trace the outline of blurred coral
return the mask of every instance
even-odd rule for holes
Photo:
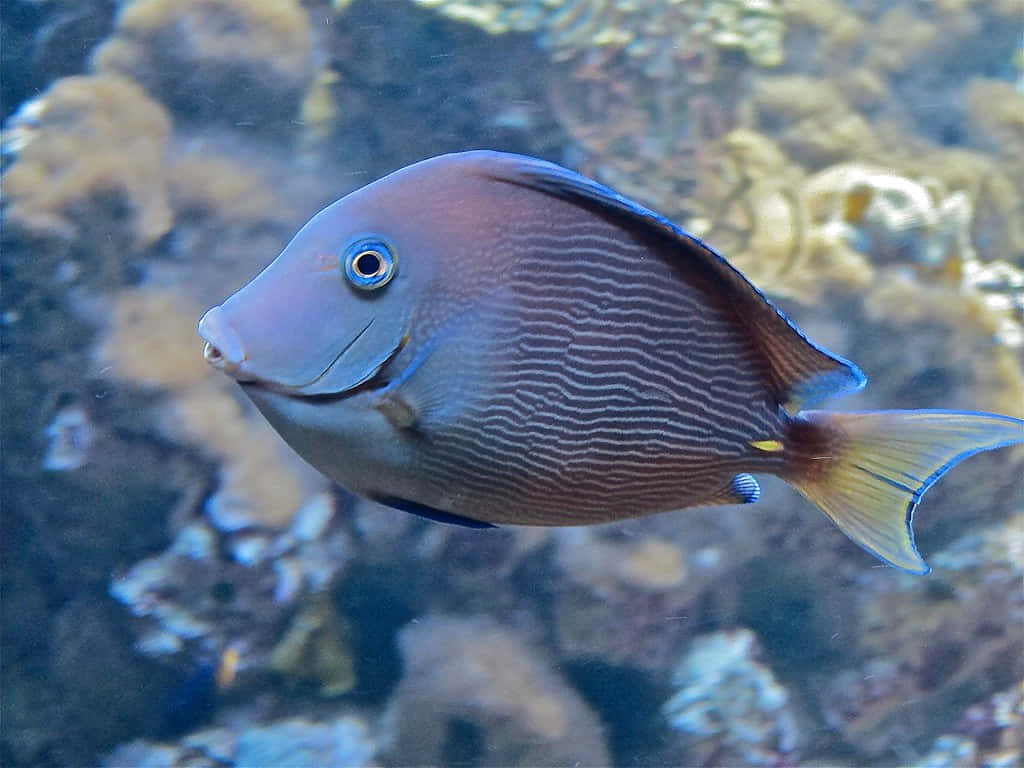
[[[871,157],[880,143],[874,129],[867,119],[850,106],[833,82],[810,76],[794,75],[779,75],[758,77],[750,101],[743,105],[743,122],[759,132],[766,133],[779,143],[787,156],[804,167],[814,170],[855,157]]]
[[[710,0],[706,2],[661,2],[654,0],[609,3],[602,0],[488,0],[469,2],[462,0],[414,0],[421,5],[437,9],[451,18],[477,25],[493,35],[513,31],[538,33],[541,42],[556,58],[564,60],[579,53],[599,48],[622,49],[629,56],[643,62],[643,67],[648,76],[672,78],[677,62],[696,55],[713,56],[717,49],[743,51],[757,66],[776,66],[783,60],[782,39],[785,30],[782,8],[776,0]]]
[[[217,526],[228,531],[254,525],[278,528],[287,525],[301,505],[322,483],[320,476],[294,456],[265,423],[247,413],[237,397],[209,369],[201,357],[194,329],[198,311],[180,291],[148,287],[125,290],[116,297],[107,332],[96,351],[98,359],[109,366],[115,378],[147,387],[170,391],[171,396],[165,404],[164,432],[223,460],[220,489],[207,503],[208,514]]]
[[[1024,764],[1024,680],[1008,689],[995,694],[986,701],[971,706],[963,713],[950,732],[936,739],[931,751],[911,768],[1012,768]]]
[[[555,611],[558,648],[563,656],[576,659],[600,658],[612,664],[655,670],[664,669],[690,634],[685,619],[691,607],[707,583],[707,574],[703,568],[692,569],[688,561],[689,554],[671,540],[655,535],[628,536],[619,534],[615,528],[569,528],[554,531],[554,561],[560,575],[555,588]],[[594,632],[594,626],[602,626],[602,631]]]
[[[664,704],[663,711],[672,728],[687,735],[688,763],[696,765],[725,765],[770,766],[794,764],[795,754],[802,740],[788,692],[776,679],[772,671],[757,660],[760,650],[755,635],[746,628],[698,637],[672,674],[672,686],[677,692]]]
[[[248,729],[239,736],[235,766],[277,766],[284,768],[291,766],[351,766],[356,767],[370,765],[377,749],[367,725],[362,719],[351,715],[320,723],[301,718],[292,718]]]
[[[352,689],[356,683],[352,654],[347,640],[348,630],[343,618],[337,615],[325,593],[320,593],[312,598],[293,619],[284,635],[272,651],[270,658],[270,667],[289,680],[316,683],[322,696],[329,697],[340,695]]]
[[[869,286],[874,273],[868,256],[860,253],[853,242],[829,231],[827,218],[831,213],[815,213],[814,209],[823,207],[814,199],[815,189],[805,177],[803,169],[788,159],[776,143],[763,134],[737,128],[709,146],[693,207],[695,215],[686,224],[691,231],[712,243],[761,288],[774,295],[789,296],[813,302],[829,284],[853,289]]]
[[[929,581],[911,579],[900,573],[894,580],[880,573],[866,575],[857,594],[863,634],[848,652],[861,659],[857,666],[835,674],[819,694],[827,721],[866,754],[883,755],[931,727],[940,708],[948,709],[966,691],[975,690],[979,680],[997,690],[1019,679],[1024,671],[1024,599],[1020,587],[1024,562],[1024,520],[1019,513],[1008,520],[962,536],[948,548],[930,558],[936,570]]]
[[[1024,270],[1014,262],[992,259],[995,244],[1013,249],[1021,242],[1020,199],[1013,183],[987,158],[960,150],[933,151],[904,157],[905,173],[865,163],[840,163],[808,176],[768,136],[738,128],[711,145],[687,227],[719,248],[760,287],[771,294],[813,303],[832,290],[860,294],[866,319],[891,326],[893,332],[913,332],[919,338],[941,333],[953,365],[966,374],[976,406],[1019,415],[1024,404],[1024,364],[1018,352],[1024,342]],[[870,369],[870,357],[859,361]],[[908,376],[915,364],[907,359]]]
[[[962,190],[948,193],[936,182],[921,182],[898,175],[888,169],[856,164],[843,164],[827,168],[806,181],[803,192],[810,219],[830,237],[870,257],[875,264],[896,261],[935,267],[951,261],[964,262],[975,258],[969,238],[970,223],[973,213],[970,201]]]
[[[706,138],[720,130],[741,88],[738,72],[746,68],[774,67],[782,63],[785,17],[782,4],[772,0],[703,0],[699,2],[606,2],[602,0],[481,0],[475,3],[458,0],[415,0],[420,4],[495,34],[511,31],[535,33],[540,43],[562,67],[549,78],[549,105],[582,154],[574,163],[582,170],[671,216],[682,212],[694,178],[694,158]]]
[[[296,0],[276,0],[270,3],[257,0],[132,0],[121,5],[114,34],[92,54],[96,70],[132,76],[183,120],[278,128],[286,127],[296,113],[312,76],[312,43],[309,17]]]
[[[171,201],[177,215],[207,216],[216,218],[218,227],[263,224],[285,218],[291,212],[265,171],[257,162],[258,158],[247,158],[238,151],[237,143],[233,154],[214,142],[196,138],[172,150],[168,170],[168,184]]]
[[[556,559],[565,576],[572,581],[588,586],[599,596],[608,598],[620,587],[657,592],[678,589],[686,580],[688,574],[683,552],[674,544],[659,537],[645,536],[635,540],[630,539],[615,541],[607,537],[603,538],[586,528],[570,528],[557,531]]]
[[[159,766],[166,768],[245,768],[250,765],[265,768],[294,768],[310,766],[344,766],[351,768],[372,765],[377,748],[371,729],[361,717],[351,714],[343,714],[315,721],[301,716],[266,722],[240,722],[228,727],[211,728],[189,734],[173,744],[138,740],[121,745],[107,755],[101,764],[110,768],[121,768],[125,766]]]
[[[93,442],[95,430],[86,411],[76,402],[60,408],[46,429],[46,435],[49,444],[43,463],[43,468],[50,471],[68,471],[78,469],[87,464],[89,452]]]
[[[976,406],[1020,417],[1024,415],[1024,361],[1021,357],[1022,326],[1020,316],[1021,289],[1020,271],[1009,267],[1012,280],[1006,287],[1007,294],[989,291],[1000,286],[982,282],[974,286],[967,282],[962,285],[924,282],[913,275],[890,270],[864,301],[868,317],[914,336],[916,348],[925,351],[931,346],[939,346],[946,356],[945,365],[955,371],[972,393],[970,399]],[[907,354],[903,360],[908,373],[916,369],[936,368],[935,359],[917,359],[917,354]]]
[[[15,160],[3,177],[6,221],[33,234],[70,240],[122,235],[125,247],[143,248],[170,230],[172,217],[165,182],[165,154],[171,128],[167,112],[132,81],[120,76],[70,77],[58,81],[32,103],[23,107],[6,130],[16,132],[17,142],[7,145]]]
[[[1010,173],[1012,163],[978,151],[959,148],[942,148],[902,154],[900,158],[894,158],[907,175],[921,179],[928,179],[931,186],[939,185],[945,189],[962,191],[971,202],[972,214],[969,229],[970,243],[980,261],[987,262],[1001,260],[1024,263],[1024,177]]]
[[[397,764],[446,764],[446,735],[453,723],[468,723],[480,732],[480,758],[491,764],[512,766],[609,765],[601,722],[582,700],[544,661],[539,651],[521,637],[487,619],[435,615],[416,620],[401,632],[398,640],[406,672],[392,698],[388,719],[394,732],[391,754]]]
[[[314,538],[299,535],[301,516],[291,530],[275,535],[221,533],[202,520],[182,526],[168,550],[138,562],[112,580],[109,593],[132,612],[138,639],[135,647],[145,655],[167,658],[186,650],[186,658],[210,656],[231,647],[239,650],[239,670],[279,671],[294,680],[315,678],[328,696],[339,692],[351,683],[351,661],[341,637],[339,619],[328,620],[319,607],[322,594],[344,570],[351,555],[351,542],[346,532],[327,520]],[[283,626],[294,612],[289,629]],[[281,569],[281,562],[289,562],[289,569]],[[302,598],[313,601],[302,606]]]
[[[978,135],[979,143],[994,150],[1010,175],[1017,180],[1018,187],[1024,187],[1024,141],[1024,94],[1017,90],[1013,84],[996,80],[977,78],[967,84],[965,92],[971,126]],[[1024,15],[1024,6],[1020,12]],[[1024,251],[1018,255],[1024,256]]]

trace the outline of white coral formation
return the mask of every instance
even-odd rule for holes
[[[696,640],[673,674],[672,683],[677,692],[664,704],[663,711],[671,727],[688,735],[692,748],[715,764],[778,765],[779,756],[793,753],[799,745],[796,718],[790,707],[788,693],[778,682],[771,670],[756,660],[758,646],[755,635],[746,629],[709,634]]]
[[[803,190],[813,220],[817,220],[823,235],[879,260],[887,258],[935,267],[951,260],[967,261],[975,257],[970,241],[970,225],[973,213],[969,198],[964,191],[946,192],[936,180],[916,180],[900,175],[889,169],[860,164],[847,163],[829,167],[806,180]]]
[[[45,430],[45,435],[48,441],[48,447],[42,463],[43,468],[50,471],[69,471],[81,468],[88,462],[88,453],[94,439],[94,428],[86,411],[80,404],[74,403],[60,409]]]
[[[172,655],[193,646],[212,653],[240,641],[245,647],[245,666],[252,667],[270,666],[271,647],[279,641],[280,623],[299,599],[322,593],[344,569],[353,552],[350,539],[344,531],[330,526],[334,505],[319,495],[308,501],[289,529],[275,536],[257,533],[235,535],[220,533],[201,520],[181,528],[168,550],[138,562],[110,582],[110,595],[128,608],[137,620],[139,638],[135,647],[142,653],[156,657]],[[221,599],[216,595],[227,584],[231,596]],[[225,550],[233,554],[234,562],[221,557]]]
[[[102,764],[111,768],[123,766],[162,766],[166,768],[178,768],[213,765],[229,768],[252,766],[267,768],[293,768],[297,766],[343,766],[355,768],[372,764],[378,747],[369,726],[357,715],[343,714],[330,719],[316,721],[303,717],[293,717],[262,724],[248,725],[240,730],[233,728],[210,728],[187,735],[174,744],[138,740],[119,746],[106,757]]]

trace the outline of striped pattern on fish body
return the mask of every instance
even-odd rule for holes
[[[773,461],[749,447],[758,437],[783,433],[783,417],[765,374],[766,363],[729,305],[717,299],[715,281],[696,264],[686,264],[665,244],[642,237],[624,237],[621,228],[565,201],[532,195],[512,203],[520,215],[502,229],[500,250],[493,253],[501,274],[493,296],[470,315],[475,328],[446,342],[478,348],[463,354],[485,371],[470,378],[486,382],[451,421],[425,427],[430,449],[418,452],[416,469],[430,493],[430,503],[466,516],[498,523],[558,524],[595,522],[700,504],[727,490],[735,474]],[[532,223],[545,212],[549,218],[542,232]],[[398,438],[416,442],[416,433]]]
[[[780,475],[811,499],[853,540],[889,563],[921,574],[928,569],[914,547],[910,522],[922,494],[939,476],[966,455],[1024,440],[1024,422],[1007,416],[953,412],[896,411],[849,414],[799,411],[822,397],[858,390],[866,381],[856,366],[815,346],[725,259],[663,218],[589,179],[542,160],[490,152],[442,156],[406,168],[348,195],[314,217],[260,276],[200,320],[208,361],[236,379],[279,433],[312,464],[353,491],[426,516],[469,524],[499,523],[549,525],[593,523],[699,505],[756,501],[759,491],[750,471]]]

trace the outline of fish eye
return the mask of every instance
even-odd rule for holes
[[[388,245],[378,240],[360,240],[347,247],[343,256],[345,274],[354,287],[364,290],[372,290],[383,287],[394,277],[397,264],[394,254]]]

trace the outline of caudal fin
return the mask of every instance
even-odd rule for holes
[[[926,490],[951,467],[972,454],[1024,441],[1024,421],[994,414],[934,410],[839,412],[807,411],[796,416],[786,450],[792,461],[786,479],[819,507],[852,540],[887,563],[913,573],[924,574],[930,570],[915,547],[911,524],[913,513]]]

